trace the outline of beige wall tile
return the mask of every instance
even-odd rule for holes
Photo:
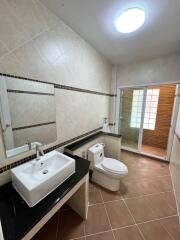
[[[3,11],[0,17],[2,21],[0,23],[0,43],[2,42],[2,46],[0,45],[0,71],[9,74],[32,78],[48,82],[57,83],[80,88],[108,93],[110,90],[110,82],[112,77],[111,72],[112,68],[111,64],[83,39],[75,32],[60,20],[38,0],[2,0],[0,7]],[[66,90],[56,89],[56,110],[57,130],[58,140],[53,143],[56,144],[80,135],[101,126],[103,117],[108,117],[109,103],[109,97],[100,95],[68,91]],[[11,79],[11,86],[15,87],[15,82]],[[23,89],[32,89],[28,84]],[[16,137],[19,140],[22,135],[19,133]],[[34,84],[34,88],[39,89],[38,84]],[[0,159],[5,159],[1,152]],[[28,133],[24,131],[23,134],[25,135]],[[22,154],[22,158],[26,155],[27,154]],[[6,44],[8,49],[6,51]]]
[[[57,124],[58,140],[65,141],[82,134],[97,128],[102,125],[103,118],[108,116],[108,97],[92,94],[83,93],[74,91],[69,91],[61,89],[55,89],[56,107],[56,120]]]
[[[21,146],[28,142],[26,141],[35,142],[39,142],[43,144],[43,145],[46,144],[53,142],[55,142],[56,138],[56,125],[54,124],[49,124],[51,125],[47,125],[31,128],[19,130],[13,132],[14,140],[15,147]]]
[[[114,158],[120,160],[121,144],[121,138],[118,138],[110,136],[107,135],[107,136],[102,137],[104,138],[105,148],[105,156],[107,157]]]
[[[8,53],[8,49],[7,48],[3,43],[4,42],[0,41],[0,58],[4,55]]]
[[[55,107],[54,96],[40,95],[35,94],[13,93],[8,93],[8,98],[9,102],[11,119],[12,127],[13,128],[32,125],[37,124],[50,122],[54,122],[55,120]]]
[[[88,158],[88,149],[92,146],[98,143],[104,143],[105,145],[104,154],[105,152],[105,157],[113,158],[116,159],[120,160],[121,148],[121,138],[117,138],[112,136],[104,135],[103,135],[83,145],[72,153],[75,155],[79,155],[77,156]]]
[[[6,0],[9,4],[10,8],[19,19],[21,21],[22,25],[30,35],[32,37],[33,37],[46,30],[47,30],[50,25],[57,22],[58,18],[49,11],[43,5],[38,2],[40,1],[32,0]]]
[[[7,77],[6,80],[7,85],[7,89],[14,90],[28,91],[33,92],[38,92],[43,93],[54,94],[54,86],[50,84],[43,83],[30,81],[26,80],[19,79],[15,79],[11,77]]]
[[[32,40],[32,41],[14,51],[14,54],[18,60],[20,64],[22,69],[26,69],[27,71],[28,77],[44,81],[52,81],[49,79],[53,79],[54,75],[54,74],[51,67],[45,59],[43,59],[39,53],[39,52],[35,45],[34,40]]]
[[[16,57],[12,52],[11,54],[7,55],[0,59],[0,72],[13,75],[19,76],[26,77],[30,76],[28,69],[24,69],[23,67]]]
[[[136,63],[124,66],[118,66],[117,69],[117,87],[122,86],[142,84],[159,83],[159,84],[176,81],[179,82],[180,76],[180,70],[179,72],[180,64],[180,55],[178,54],[176,55],[170,55],[166,57],[145,61],[144,62]]]
[[[83,145],[79,148],[73,152],[73,154],[84,158],[87,159],[88,159],[88,149],[92,146],[98,143],[102,143],[103,141],[103,137],[99,137]]]
[[[109,123],[115,123],[115,114],[116,108],[115,110],[116,104],[116,98],[114,97],[110,97],[109,100]]]
[[[0,5],[1,3],[0,10],[0,40],[7,46],[9,50],[12,50],[18,47],[30,39],[28,34],[23,27],[21,22],[18,19],[13,13],[10,9],[6,0],[1,0]]]

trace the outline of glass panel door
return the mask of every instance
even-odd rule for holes
[[[143,110],[144,104],[143,104],[145,96],[145,91],[143,87],[141,88],[128,88],[121,90],[120,97],[120,106],[119,131],[122,136],[122,147],[137,150],[139,150],[139,139],[141,139],[143,120]]]

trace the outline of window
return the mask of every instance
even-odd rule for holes
[[[134,90],[133,92],[133,96],[132,107],[131,116],[130,127],[136,128],[140,128],[141,120],[142,109],[143,99],[144,90]]]
[[[155,129],[156,119],[158,106],[159,96],[160,89],[147,89],[147,94],[145,108],[144,120],[143,127],[144,129],[153,130]],[[142,109],[143,101],[144,90],[134,90],[133,93],[132,107],[131,116],[130,127],[136,128],[140,128],[141,122]]]
[[[159,95],[160,89],[148,89],[147,92],[146,103],[145,108],[144,123],[143,128],[145,129],[154,130],[155,128],[157,112],[158,107]]]

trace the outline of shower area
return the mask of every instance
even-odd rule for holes
[[[174,105],[177,88],[178,87],[174,84],[170,85],[164,85],[143,87],[129,88],[124,88],[120,89],[120,100],[119,109],[118,130],[122,137],[122,149],[138,152],[148,155],[157,157],[162,159],[166,159],[167,157],[168,146],[171,140],[170,135]]]

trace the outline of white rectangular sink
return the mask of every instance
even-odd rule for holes
[[[46,154],[39,159],[41,160],[33,160],[27,163],[21,165],[12,169],[11,170],[12,183],[14,187],[30,207],[32,207],[35,205],[50,193],[57,187],[60,185],[74,173],[75,173],[75,160],[57,151],[53,151]]]

